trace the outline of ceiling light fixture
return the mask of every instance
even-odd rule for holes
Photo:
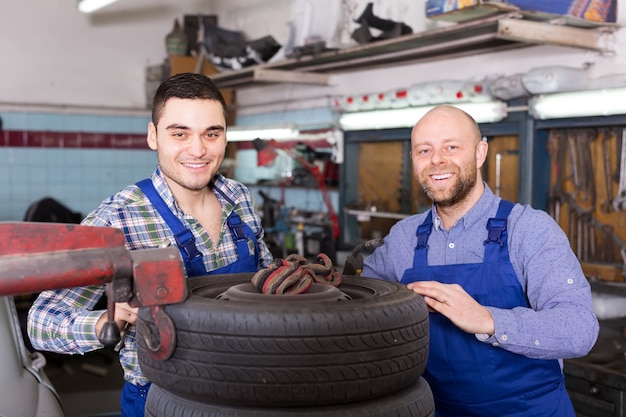
[[[396,109],[360,112],[346,113],[341,116],[339,122],[343,130],[349,131],[360,130],[385,129],[413,127],[419,119],[436,106],[411,107]],[[507,117],[508,114],[506,104],[501,101],[488,101],[484,102],[470,102],[455,104],[452,105],[468,113],[475,119],[477,123],[491,123],[500,121]]]
[[[91,13],[107,6],[117,1],[118,0],[78,0],[78,10],[81,12],[86,14]]]
[[[532,116],[537,119],[548,119],[578,117],[605,116],[622,114],[626,114],[626,87],[603,89],[560,93],[546,94],[533,97],[529,103],[529,110]]]
[[[240,127],[236,126],[230,127],[227,130],[226,134],[228,142],[243,141],[251,141],[258,138],[261,139],[288,140],[294,140],[298,139],[299,131],[295,125],[276,125],[274,126]]]

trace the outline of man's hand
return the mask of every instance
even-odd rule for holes
[[[138,308],[136,307],[132,307],[126,302],[122,303],[115,303],[115,314],[114,319],[121,332],[125,328],[127,324],[135,324],[137,318]],[[96,325],[96,334],[99,335],[102,327],[104,323],[108,318],[108,314],[109,313],[105,312],[98,321]]]
[[[408,284],[407,288],[423,296],[430,310],[440,313],[449,319],[458,327],[462,330],[468,333],[493,335],[495,331],[495,325],[490,311],[477,302],[458,284],[443,284],[436,281],[422,281]]]

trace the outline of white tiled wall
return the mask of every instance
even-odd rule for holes
[[[52,197],[73,211],[78,211],[85,214],[94,209],[105,198],[131,183],[149,177],[156,165],[156,154],[150,150],[140,150],[61,148],[45,148],[11,147],[0,146],[0,221],[18,221],[23,219],[29,205],[45,197]],[[149,116],[94,116],[38,113],[8,112],[0,114],[3,121],[3,128],[7,130],[74,131],[117,133],[144,133],[147,128]]]

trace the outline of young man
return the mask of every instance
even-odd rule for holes
[[[264,242],[261,221],[254,209],[249,191],[243,184],[226,178],[218,172],[226,151],[226,105],[222,95],[212,80],[203,75],[186,73],[172,76],[159,87],[153,100],[152,121],[148,127],[147,142],[149,147],[157,152],[158,166],[151,178],[129,186],[107,199],[83,220],[82,225],[115,227],[124,230],[129,250],[179,245],[188,276],[256,271],[266,267],[272,258]],[[80,354],[103,347],[97,336],[107,317],[105,310],[92,311],[106,288],[93,286],[42,292],[29,311],[28,332],[35,349],[63,353]],[[121,330],[125,329],[119,356],[126,381],[122,391],[122,416],[143,417],[149,382],[142,374],[137,359],[135,333],[137,310],[126,303],[116,303],[115,320]]]
[[[480,169],[486,159],[488,144],[482,140],[477,124],[468,114],[452,106],[439,106],[428,113],[414,126],[411,137],[411,154],[415,176],[433,203],[431,210],[405,219],[394,225],[382,246],[366,259],[362,275],[405,283],[410,289],[423,296],[430,310],[430,351],[425,377],[433,391],[437,416],[526,416],[576,416],[563,382],[562,359],[583,356],[591,350],[598,335],[599,325],[593,312],[590,287],[564,233],[548,214],[525,205],[509,203],[494,195],[482,179]]]

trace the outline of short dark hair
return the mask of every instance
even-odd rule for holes
[[[157,90],[153,99],[152,110],[152,121],[156,127],[166,102],[170,98],[212,100],[218,101],[222,105],[225,121],[227,116],[225,99],[213,80],[206,76],[201,74],[191,73],[182,73],[171,76],[161,84]]]

